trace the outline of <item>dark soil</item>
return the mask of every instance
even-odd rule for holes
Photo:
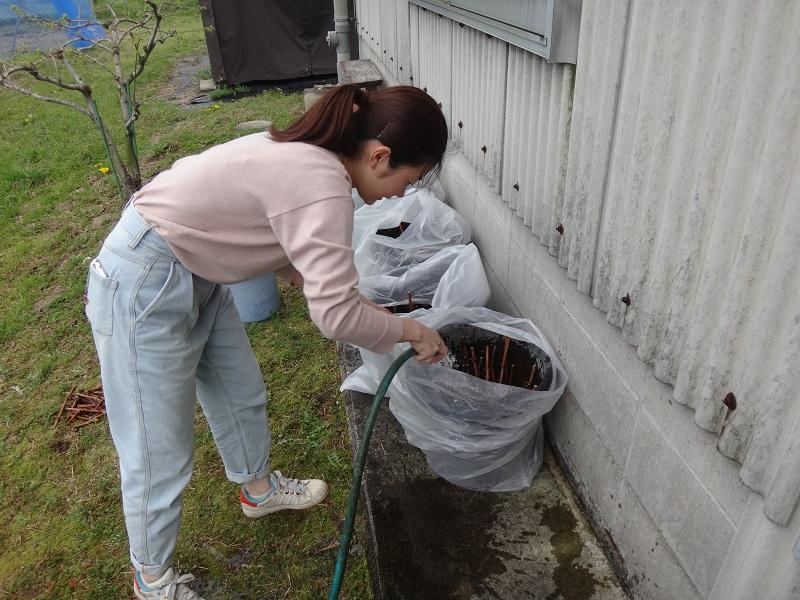
[[[418,309],[427,309],[431,308],[431,304],[419,303],[414,303],[412,307],[409,303],[392,306],[384,307],[394,314],[404,314],[412,312]]]
[[[458,324],[444,327],[439,332],[449,349],[449,353],[442,364],[449,364],[452,368],[486,380],[522,388],[541,390],[548,390],[553,382],[552,362],[543,349],[533,344],[514,339],[467,324]],[[504,367],[503,358],[507,339],[509,344]]]
[[[401,222],[398,226],[390,228],[380,229],[375,232],[380,235],[397,239],[405,230],[410,224],[409,222]]]

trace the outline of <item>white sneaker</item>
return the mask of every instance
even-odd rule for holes
[[[146,584],[138,571],[134,569],[134,592],[137,598],[141,600],[203,600],[203,598],[189,587],[188,583],[194,579],[194,575],[188,574],[178,575],[171,566],[161,578],[154,582]]]
[[[327,495],[328,487],[324,481],[316,479],[302,480],[284,477],[280,471],[274,471],[268,475],[272,490],[263,496],[251,496],[242,485],[240,493],[240,501],[244,514],[251,518],[255,518],[282,510],[302,510],[315,505],[322,501]]]

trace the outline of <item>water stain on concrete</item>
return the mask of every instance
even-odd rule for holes
[[[491,494],[479,494],[457,488],[442,480],[419,480],[398,486],[383,487],[379,496],[373,498],[372,510],[379,537],[392,543],[383,543],[378,549],[383,573],[403,573],[407,576],[386,581],[384,592],[387,598],[420,599],[469,599],[481,593],[491,592],[483,582],[488,578],[504,573],[506,569],[503,558],[493,551],[494,536],[491,531],[500,502],[498,496]],[[453,582],[460,582],[455,590]]]
[[[592,597],[600,583],[586,567],[576,564],[575,561],[580,558],[584,545],[577,531],[578,523],[570,508],[564,504],[560,503],[542,509],[541,516],[542,524],[546,525],[552,532],[550,540],[553,553],[557,559],[557,564],[553,571],[553,580],[557,589],[551,597],[566,600],[583,600]]]

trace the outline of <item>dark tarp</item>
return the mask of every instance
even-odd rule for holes
[[[326,33],[334,28],[333,0],[200,0],[201,11],[214,80],[232,85],[245,82],[283,80],[336,73],[336,52],[326,44]]]

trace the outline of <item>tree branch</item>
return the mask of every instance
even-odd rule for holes
[[[32,97],[37,99],[70,107],[92,119],[94,118],[90,111],[79,105],[73,102],[54,97],[43,95],[26,88],[17,85],[5,79],[0,79],[0,86],[2,86],[15,91]]]
[[[147,24],[152,20],[153,16],[151,13],[145,15],[141,21],[135,21],[128,19],[122,19],[118,21],[118,25],[124,22],[128,22],[133,25],[127,29],[123,30],[122,34],[119,39],[120,42],[127,37],[133,38],[133,33],[139,29],[147,30]]]
[[[53,67],[56,74],[56,75],[60,81],[61,80],[61,76],[58,67],[55,56],[51,53],[50,57],[53,64]]]
[[[140,115],[140,113],[137,105],[132,112],[131,116],[130,117],[125,123],[125,127],[126,129],[133,123],[137,120]]]
[[[94,48],[99,48],[108,53],[113,54],[114,50],[106,44],[102,43],[106,40],[94,40],[83,36],[82,34],[78,33],[77,38],[90,44],[90,46],[82,49],[82,53],[84,53],[88,50]],[[68,47],[71,43],[71,41],[66,44]]]
[[[79,87],[79,91],[85,94],[91,94],[91,87],[83,80],[79,74],[75,69],[67,57],[66,53],[62,52],[58,58],[60,58],[66,68],[72,76],[76,83]]]
[[[127,79],[128,84],[132,83],[142,72],[145,64],[150,54],[158,43],[163,43],[167,38],[158,39],[158,32],[160,28],[163,17],[158,6],[154,0],[145,0],[150,7],[153,18],[155,18],[151,35],[143,50],[142,54],[137,53],[136,64],[134,70]]]
[[[86,59],[94,63],[107,72],[113,76],[115,75],[114,71],[110,68],[102,61],[92,56],[91,53],[81,53],[81,58]]]
[[[25,66],[21,65],[9,66],[5,61],[0,61],[0,81],[11,78],[11,76],[18,72],[25,72]]]
[[[60,78],[54,78],[41,72],[36,64],[23,65],[22,70],[29,74],[33,78],[43,82],[49,83],[66,90],[84,92],[88,89],[87,85],[79,79],[79,83],[72,84],[64,81]]]

